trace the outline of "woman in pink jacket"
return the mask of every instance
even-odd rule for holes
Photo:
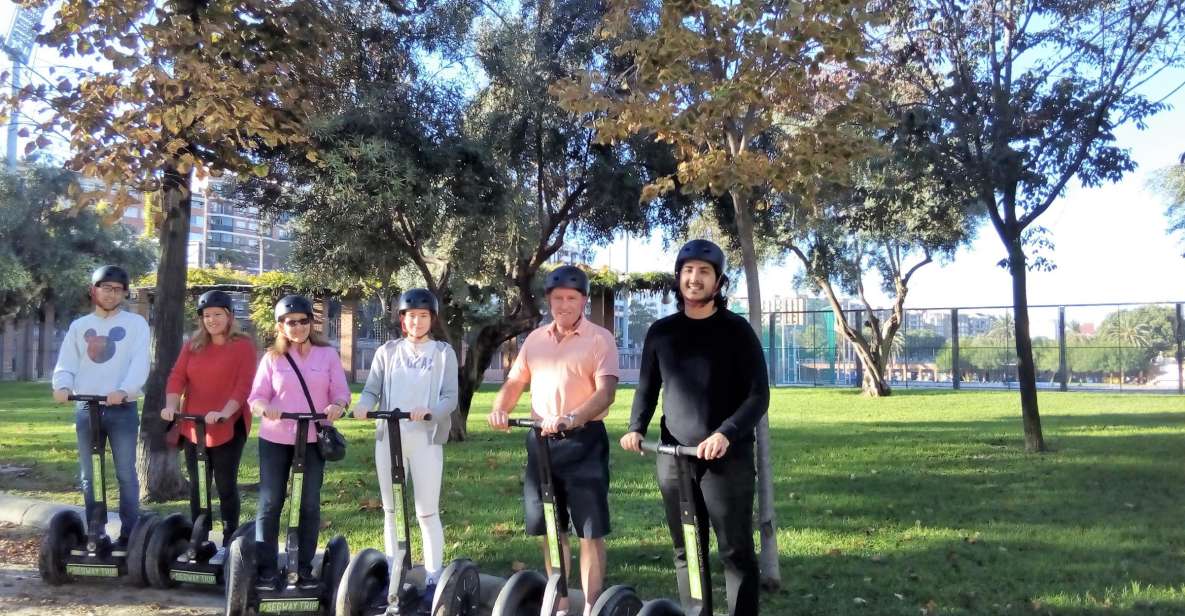
[[[276,329],[275,345],[262,357],[247,401],[253,414],[261,418],[259,448],[260,486],[255,538],[258,572],[257,589],[276,589],[279,521],[285,498],[286,486],[295,449],[296,421],[279,419],[282,412],[308,413],[309,406],[296,372],[285,356],[291,356],[306,383],[316,412],[325,414],[327,422],[333,422],[342,415],[350,400],[350,393],[338,354],[323,336],[312,328],[313,311],[311,302],[303,296],[290,295],[281,299],[275,307]],[[297,564],[298,586],[303,589],[316,588],[319,584],[312,574],[312,562],[318,538],[320,496],[325,462],[315,445],[305,448],[305,467],[298,536],[300,560]],[[315,427],[310,423],[308,433],[300,436],[310,443],[317,441]]]

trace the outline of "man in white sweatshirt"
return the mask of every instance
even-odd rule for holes
[[[94,311],[72,322],[62,344],[52,378],[54,401],[65,405],[70,395],[103,395],[107,398],[101,421],[111,450],[119,486],[119,506],[121,529],[117,550],[125,550],[128,537],[138,518],[139,487],[135,464],[139,423],[136,402],[147,379],[149,368],[149,329],[144,317],[120,309],[130,283],[128,273],[118,266],[108,265],[97,269],[92,273],[91,297]],[[81,472],[81,486],[86,505],[88,524],[94,507],[90,487],[93,475],[90,454],[90,418],[84,402],[76,405],[75,420]]]

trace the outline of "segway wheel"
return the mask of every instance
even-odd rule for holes
[[[592,616],[635,616],[642,608],[642,602],[632,587],[621,585],[615,585],[602,592],[594,604],[592,612]]]
[[[681,606],[677,603],[668,599],[656,599],[645,603],[642,608],[637,614],[637,616],[684,616],[684,612]]]
[[[350,562],[348,545],[344,537],[339,535],[328,541],[321,565],[320,579],[324,587],[322,603],[326,608],[336,605],[337,597],[344,573]]]
[[[459,559],[453,561],[443,572],[437,584],[436,594],[433,598],[431,616],[475,616],[478,612],[480,601],[480,576],[478,568],[473,562],[467,559]]]
[[[175,587],[178,583],[170,578],[169,571],[173,563],[188,547],[193,526],[183,514],[175,513],[163,519],[152,534],[148,542],[145,554],[145,568],[148,580],[153,587],[162,589]]]
[[[256,572],[254,540],[244,536],[240,536],[230,543],[225,566],[225,580],[226,616],[246,616],[249,610]]]
[[[341,577],[333,606],[333,613],[337,616],[359,616],[381,610],[387,602],[387,594],[390,581],[389,565],[385,554],[372,548],[367,548],[360,552],[348,563]]]
[[[536,616],[540,614],[544,593],[548,580],[540,572],[529,570],[523,570],[516,573],[509,578],[497,597],[490,616]]]
[[[148,512],[141,512],[136,525],[129,537],[126,564],[129,582],[135,586],[142,588],[148,586],[149,582],[146,570],[146,556],[148,543],[159,524],[161,520],[156,513]]]
[[[41,577],[48,584],[56,586],[73,580],[66,572],[67,560],[72,549],[83,544],[85,536],[84,526],[81,516],[73,510],[62,510],[53,516],[43,538],[39,552],[38,566]]]
[[[236,539],[240,537],[249,537],[253,544],[255,532],[255,521],[251,520],[237,527],[230,537],[226,542],[227,547]]]

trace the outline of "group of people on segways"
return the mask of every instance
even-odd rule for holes
[[[298,294],[284,297],[275,306],[275,342],[256,365],[253,342],[239,330],[228,294],[209,290],[198,301],[198,325],[172,369],[162,419],[177,422],[191,481],[190,517],[139,515],[135,459],[139,422],[135,400],[148,377],[148,325],[142,317],[119,309],[129,287],[128,274],[114,265],[95,270],[90,291],[95,310],[71,324],[53,375],[54,399],[61,403],[77,399],[76,423],[87,520],[54,520],[42,549],[41,568],[44,579],[56,584],[75,576],[131,576],[163,587],[182,582],[226,586],[227,614],[292,612],[469,614],[476,608],[477,569],[464,558],[445,567],[439,500],[443,474],[443,449],[457,401],[458,364],[453,348],[432,333],[440,327],[438,299],[425,289],[411,289],[400,298],[399,321],[403,336],[378,348],[353,417],[375,420],[375,462],[383,507],[384,553],[365,549],[351,562],[344,538],[329,541],[318,572],[314,572],[326,461],[343,455],[344,441],[330,426],[350,408],[350,393],[339,356],[314,326],[313,303]],[[768,382],[761,346],[748,322],[725,308],[725,256],[717,244],[697,239],[682,246],[675,265],[678,312],[654,323],[647,334],[629,428],[619,443],[625,451],[666,453],[657,457],[657,476],[673,544],[682,612],[712,614],[705,536],[709,521],[716,534],[731,615],[758,614],[758,569],[752,534],[754,428],[769,406]],[[609,534],[609,437],[603,422],[614,399],[619,373],[613,334],[583,317],[590,290],[587,274],[572,265],[550,271],[543,286],[552,321],[527,335],[487,418],[493,428],[528,427],[523,495],[527,534],[544,536],[547,578],[524,570],[504,584],[493,609],[495,616],[523,614],[625,616],[641,612],[662,614],[671,601],[643,603],[622,585],[603,591],[607,559],[604,538]],[[254,522],[240,525],[238,467],[254,416],[259,422],[259,504]],[[120,490],[121,536],[113,543],[104,535],[106,497],[101,464],[109,440]],[[423,548],[423,567],[412,577],[405,487],[409,477]],[[569,529],[579,538],[581,591],[568,592]],[[218,495],[223,533],[221,546],[209,540],[212,527],[211,481]],[[663,407],[659,443],[643,442],[662,391]],[[512,419],[509,415],[528,386],[531,392],[531,419]],[[286,500],[289,506],[284,554],[279,549],[280,520]]]

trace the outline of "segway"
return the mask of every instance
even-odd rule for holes
[[[552,574],[545,578],[540,572],[525,569],[517,572],[508,579],[497,596],[491,616],[551,616],[555,614],[561,599],[566,598],[583,602],[583,595],[578,590],[570,594],[567,584],[568,562],[563,557],[559,536],[562,532],[556,510],[556,500],[548,439],[563,438],[563,432],[558,436],[545,436],[540,433],[541,422],[525,419],[508,419],[508,426],[534,429],[538,445],[538,472],[546,530],[546,540],[549,560],[552,565]]]
[[[392,411],[370,411],[365,418],[386,421],[392,471],[390,478],[396,518],[395,534],[397,555],[389,565],[386,555],[377,549],[367,548],[354,556],[342,578],[335,608],[336,616],[374,616],[386,614],[421,614],[419,607],[423,589],[411,579],[412,565],[410,543],[410,526],[407,513],[410,509],[407,494],[407,474],[403,458],[399,420],[411,419],[410,413],[396,409]],[[480,600],[479,569],[468,559],[457,559],[443,571],[433,598],[431,612],[432,616],[468,616],[476,614]],[[430,414],[423,420],[431,420]]]
[[[683,606],[676,602],[663,598],[645,602],[636,616],[682,616],[687,612],[712,615],[712,590],[709,567],[702,561],[704,540],[701,534],[691,484],[693,475],[690,460],[698,457],[696,446],[665,445],[660,443],[644,442],[640,445],[643,451],[663,455],[670,455],[676,458],[682,530],[688,570],[690,603]],[[593,614],[609,614],[615,612],[598,612],[595,608]],[[606,592],[602,599],[611,593]]]
[[[173,513],[160,521],[146,547],[144,558],[147,581],[155,588],[174,588],[179,582],[216,588],[223,586],[227,551],[208,539],[213,525],[213,514],[208,466],[209,458],[206,443],[206,424],[204,415],[192,414],[177,414],[175,421],[192,422],[196,429],[196,457],[197,475],[189,479],[197,484],[196,507],[199,516],[192,523],[183,513]],[[254,520],[236,528],[229,541],[244,535],[254,535]]]
[[[226,616],[245,616],[249,614],[285,614],[318,613],[333,608],[342,575],[350,560],[347,542],[340,534],[327,542],[318,577],[319,587],[305,590],[297,587],[298,577],[299,549],[298,532],[305,464],[306,438],[310,422],[325,417],[321,414],[283,412],[279,418],[298,421],[291,469],[287,502],[289,509],[288,524],[284,557],[279,563],[278,577],[282,583],[278,589],[260,591],[255,588],[256,570],[254,537],[250,535],[240,535],[230,545],[226,562],[225,582]]]
[[[147,542],[157,521],[153,514],[141,514],[136,526],[129,535],[129,544],[126,550],[115,544],[106,532],[107,513],[107,494],[105,477],[106,436],[101,423],[102,415],[107,407],[105,395],[69,395],[68,400],[85,402],[89,416],[92,477],[89,488],[93,505],[90,518],[84,527],[82,516],[73,510],[61,510],[52,517],[39,550],[38,568],[42,579],[50,585],[59,585],[80,578],[116,578],[128,575],[133,583],[143,585],[142,545]]]

